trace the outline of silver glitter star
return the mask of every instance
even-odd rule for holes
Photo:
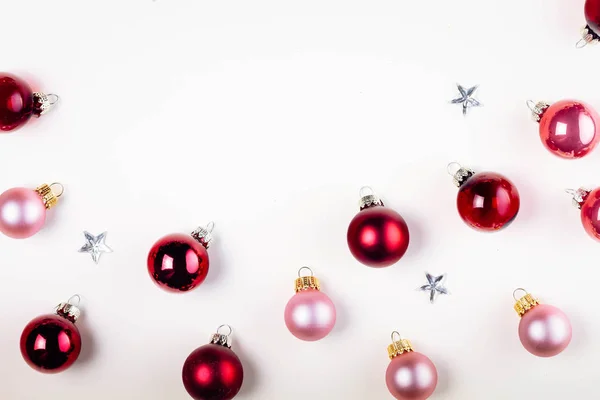
[[[438,294],[449,294],[447,289],[443,286],[443,282],[446,276],[445,274],[438,276],[433,276],[426,272],[426,276],[428,284],[422,286],[418,289],[421,291],[429,292],[430,297],[430,301],[433,305]]]
[[[79,252],[91,254],[93,261],[97,264],[99,261],[102,253],[111,253],[113,250],[108,246],[105,243],[107,232],[104,232],[97,236],[95,236],[84,230],[84,235],[86,239],[87,243],[82,246],[79,250]]]
[[[461,85],[457,84],[458,91],[460,92],[460,97],[456,98],[451,101],[452,104],[462,104],[463,111],[463,115],[466,116],[469,108],[472,107],[479,107],[483,105],[473,97],[474,93],[477,89],[479,85],[466,89]]]

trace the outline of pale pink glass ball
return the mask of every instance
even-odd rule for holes
[[[289,331],[297,338],[306,341],[316,341],[321,339],[328,335],[334,327],[336,320],[336,310],[334,305],[328,296],[316,289],[307,289],[296,293],[289,301],[286,306],[284,316],[286,325]]]
[[[42,199],[38,193],[31,189],[25,188],[13,188],[3,192],[0,196],[0,231],[11,238],[20,239],[28,238],[38,232],[44,226],[46,215],[46,208]]]
[[[386,373],[386,384],[390,393],[398,400],[424,400],[430,397],[435,390],[438,380],[437,369],[431,360],[423,354],[416,352],[409,352],[400,355],[393,358],[388,366]]]
[[[524,314],[519,325],[519,335],[521,342],[527,351],[539,357],[552,357],[562,352],[570,343],[572,336],[572,328],[568,317],[559,309],[553,306],[545,304],[541,304],[536,306]]]

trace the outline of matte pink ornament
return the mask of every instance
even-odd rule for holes
[[[57,203],[58,198],[62,195],[64,187],[57,183],[49,185],[44,184],[34,190],[27,188],[12,188],[0,194],[0,231],[11,238],[20,239],[31,237],[43,227],[46,217],[46,211]],[[51,190],[54,185],[60,186],[60,193],[56,194]]]
[[[386,371],[386,384],[389,391],[397,400],[424,400],[430,397],[436,389],[438,378],[437,369],[431,360],[423,354],[414,351],[410,342],[406,339],[401,339],[398,332],[392,332],[392,344],[388,346],[388,354],[391,360]]]
[[[565,313],[559,309],[551,305],[541,304],[531,294],[527,293],[517,301],[514,308],[521,317],[519,325],[519,337],[522,344],[530,353],[539,357],[552,357],[557,355],[567,348],[572,338],[572,328],[569,320]],[[515,292],[524,289],[517,289]]]
[[[312,275],[310,268],[304,267],[299,270],[299,277],[295,283],[296,294],[288,301],[285,310],[284,317],[287,328],[296,338],[306,341],[316,341],[324,338],[330,333],[334,326],[336,321],[336,309],[329,297],[320,291],[320,285],[318,279]],[[301,276],[300,274],[303,269],[308,269],[310,272],[310,276]]]

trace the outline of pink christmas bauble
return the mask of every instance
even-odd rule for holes
[[[559,309],[553,306],[545,304],[540,304],[527,311],[521,318],[518,329],[521,342],[527,351],[539,357],[552,357],[562,352],[570,343],[572,336],[572,328],[568,317]]]
[[[386,384],[389,391],[397,400],[424,400],[430,397],[437,385],[438,378],[437,369],[431,360],[423,354],[412,351],[399,355],[392,359],[386,371]]]
[[[284,317],[286,325],[290,332],[296,337],[305,341],[316,341],[321,339],[328,335],[334,327],[336,320],[336,309],[329,297],[320,291],[315,289],[307,289],[300,291],[293,296],[286,305]]]
[[[46,207],[43,200],[37,192],[28,188],[13,188],[6,191],[0,195],[0,231],[9,237],[19,239],[27,238],[35,234],[43,227],[46,217]]]

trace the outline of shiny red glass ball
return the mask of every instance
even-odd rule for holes
[[[600,126],[600,117],[596,111],[590,106],[582,102],[571,100],[565,100],[554,103],[550,106],[542,113],[539,125],[539,131],[542,142],[547,149],[554,154],[560,157],[570,159],[583,157],[596,147],[600,138],[598,130]]]
[[[168,291],[175,292],[185,292],[193,289],[203,282],[208,274],[209,266],[209,260],[207,250],[202,244],[195,240],[192,236],[183,234],[170,234],[158,240],[152,247],[148,255],[147,266],[149,274],[158,286]]]
[[[182,378],[184,386],[191,397],[196,400],[229,400],[235,397],[241,388],[243,381],[243,367],[241,362],[235,353],[227,347],[215,344],[207,344],[195,350],[189,355],[184,364],[182,372]]]
[[[0,131],[5,132],[14,130],[22,126],[30,119],[33,114],[34,106],[33,92],[27,83],[15,76],[4,73],[0,73]]]
[[[586,0],[584,11],[586,20],[589,27],[593,30],[596,35],[600,35],[600,0]]]
[[[409,244],[409,231],[405,221],[395,210],[378,205],[365,208],[354,217],[349,226],[347,233],[347,240],[350,251],[358,261],[368,266],[377,268],[390,266],[398,261],[405,253]]]
[[[464,182],[459,189],[457,200],[457,205],[458,211],[461,217],[467,224],[476,229],[486,231],[493,231],[498,230],[509,225],[517,215],[520,205],[520,198],[517,189],[513,183],[503,176],[499,174],[490,172],[482,172],[474,175]]]
[[[593,238],[600,241],[600,187],[592,191],[585,197],[581,207],[581,221],[587,233]]]
[[[29,366],[38,371],[46,373],[57,373],[63,371],[69,367],[75,362],[79,355],[81,350],[81,337],[77,327],[74,323],[63,317],[56,315],[44,315],[34,319],[28,323],[22,333],[20,341],[20,347],[23,358]]]

